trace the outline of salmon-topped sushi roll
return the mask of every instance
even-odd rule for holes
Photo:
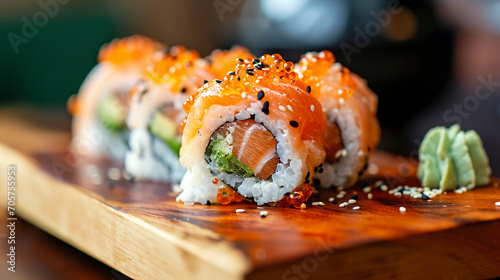
[[[200,58],[199,53],[193,50],[188,50],[182,46],[171,47],[164,57],[148,67],[146,75],[137,84],[131,93],[132,98],[130,114],[127,118],[127,124],[130,130],[129,145],[125,160],[125,168],[130,175],[137,179],[146,179],[156,181],[168,181],[179,182],[185,172],[185,168],[179,164],[179,151],[181,144],[181,135],[179,127],[186,115],[183,109],[183,105],[187,98],[196,93],[197,89],[209,80],[225,76],[219,72],[227,72],[235,67],[237,56],[253,57],[246,49],[239,47],[229,51],[218,50],[205,59]]]
[[[131,89],[144,74],[146,67],[153,62],[164,46],[155,40],[139,35],[114,40],[100,49],[98,63],[84,81],[77,95],[69,99],[68,107],[74,118],[72,127],[73,137],[73,146],[79,154],[95,157],[111,157],[122,161],[126,150],[126,138],[127,133],[125,120],[129,110],[129,93]]]
[[[324,146],[326,154],[325,162],[319,169],[315,177],[315,182],[322,187],[341,186],[347,187],[355,183],[367,167],[368,159],[375,149],[380,137],[380,126],[376,116],[378,101],[377,96],[369,89],[364,80],[336,62],[333,54],[327,50],[319,53],[309,52],[300,59],[298,70],[300,76],[309,87],[310,92],[322,105],[328,119],[327,126],[324,136]]]
[[[323,136],[326,128],[326,117],[319,102],[307,92],[307,87],[298,77],[293,64],[282,59],[280,55],[263,55],[260,59],[239,59],[236,70],[227,74],[223,80],[214,80],[200,88],[197,95],[190,98],[183,106],[188,116],[183,124],[182,145],[180,153],[180,161],[189,168],[180,185],[182,192],[177,199],[185,204],[199,203],[203,204],[216,203],[226,204],[243,198],[252,199],[260,205],[264,204],[300,207],[303,201],[308,199],[312,191],[311,183],[315,170],[324,160]]]

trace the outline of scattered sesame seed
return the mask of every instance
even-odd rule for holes
[[[371,191],[371,186],[367,186],[363,188],[363,192],[368,193]]]
[[[248,68],[250,69],[246,69],[246,73],[251,76],[254,76],[253,70],[255,69],[252,68]]]
[[[339,102],[342,106],[343,105],[345,104],[345,100],[343,98],[339,98]]]
[[[372,193],[368,193],[367,197],[369,200],[373,199],[373,194]]]
[[[400,207],[399,210],[401,212],[406,212],[406,208],[404,207]]]
[[[258,59],[253,59],[252,64],[256,64],[260,63],[260,60]]]
[[[350,204],[354,204],[358,201],[355,199],[349,199],[348,202]]]
[[[315,206],[325,206],[325,203],[321,202],[313,202],[312,205]]]
[[[207,83],[209,82],[206,80],[203,81],[205,85]]]
[[[236,213],[241,213],[245,212],[245,209],[236,209]]]
[[[233,71],[231,71],[227,74],[231,75],[235,75],[237,74]]]
[[[264,93],[265,92],[261,90],[261,91],[258,92],[257,99],[259,100],[263,99],[265,95]]]
[[[280,111],[286,111],[286,108],[284,106],[280,105],[278,106],[280,107],[278,107]]]
[[[293,111],[293,110],[291,106],[289,105],[287,105],[288,111],[289,109],[292,113]]]
[[[495,202],[495,206],[500,206],[500,200],[499,202]]]
[[[207,206],[210,206],[211,204],[210,200],[207,200],[206,203]]]
[[[186,89],[187,90],[184,86],[181,90],[181,93],[186,93]]]
[[[179,193],[183,190],[181,189],[179,184],[176,184],[172,186],[172,191],[175,193]]]
[[[428,200],[429,198],[429,196],[424,193],[422,193],[421,198],[424,200]]]
[[[360,208],[360,206],[357,206],[353,207],[353,210],[359,210]]]
[[[121,176],[121,172],[119,168],[114,167],[110,167],[107,172],[107,176],[112,180],[116,180],[115,181],[119,180]]]
[[[268,211],[261,211],[260,213],[260,217],[264,218],[267,217],[268,213]]]
[[[113,181],[109,181],[107,182],[107,186],[109,189],[113,189],[115,185]]]
[[[215,82],[220,83],[222,83],[222,80],[216,79]]]
[[[291,122],[290,120],[290,125],[295,128],[297,128],[299,124],[295,121],[293,119]]]
[[[339,193],[339,195],[338,193],[336,197],[339,199],[341,199],[345,196],[343,194]]]
[[[311,87],[309,86],[307,86],[307,92],[310,93],[311,91]]]
[[[342,208],[347,206],[350,204],[346,202],[342,203],[338,206]]]
[[[384,184],[380,186],[380,189],[383,191],[388,191],[388,186]]]
[[[265,101],[262,108],[262,112],[266,114],[267,116],[269,113],[269,101]]]
[[[312,105],[311,104],[310,109],[313,113],[315,109],[315,107],[316,106]]]
[[[305,203],[302,203],[301,205],[301,209],[305,209],[307,207]]]
[[[243,59],[239,58],[237,60],[238,62],[242,63],[245,61]]]
[[[353,194],[355,195],[352,195],[351,199],[357,200],[359,197],[357,194]]]
[[[242,98],[246,98],[247,96],[246,92],[243,92],[241,95]]]

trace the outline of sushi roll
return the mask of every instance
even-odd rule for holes
[[[259,206],[263,204],[300,207],[303,202],[308,199],[312,191],[310,184],[315,170],[324,160],[323,137],[326,127],[326,117],[321,108],[321,104],[307,92],[307,86],[299,79],[292,62],[287,62],[277,54],[263,56],[259,59],[247,60],[240,59],[235,71],[228,73],[223,80],[213,81],[206,84],[192,97],[185,103],[184,108],[187,113],[186,121],[182,125],[182,146],[180,152],[180,160],[188,169],[180,185],[182,191],[176,200],[188,205],[196,203],[207,204],[217,202],[224,204],[245,199],[254,200]]]
[[[109,157],[122,161],[127,147],[126,117],[129,109],[129,93],[131,89],[144,74],[146,67],[153,62],[158,53],[164,48],[159,42],[141,35],[136,35],[130,37],[114,40],[100,49],[98,63],[85,79],[77,95],[70,98],[68,108],[73,117],[72,131],[73,135],[72,145],[80,155],[95,157]]]
[[[127,125],[130,130],[129,147],[125,159],[125,167],[128,173],[136,179],[158,181],[168,181],[179,182],[186,170],[179,162],[179,151],[181,144],[181,135],[179,127],[186,115],[182,107],[187,98],[196,93],[197,89],[203,85],[205,81],[212,80],[218,77],[223,77],[222,71],[227,72],[235,67],[237,56],[253,57],[245,48],[236,47],[229,51],[215,50],[213,54],[205,59],[200,58],[198,52],[179,46],[171,48],[165,56],[149,67],[145,76],[132,91],[131,109],[127,119]]]
[[[324,147],[326,154],[325,162],[319,169],[315,177],[315,182],[320,186],[326,188],[333,186],[346,187],[353,185],[367,167],[369,157],[375,149],[380,137],[380,126],[376,116],[377,110],[378,98],[368,87],[365,81],[335,61],[333,54],[327,50],[319,53],[311,52],[302,56],[297,70],[304,82],[308,84],[310,92],[322,105],[328,119],[326,131],[324,135]]]

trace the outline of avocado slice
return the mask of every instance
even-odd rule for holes
[[[237,157],[232,154],[232,147],[221,135],[216,139],[211,141],[205,152],[205,157],[207,161],[215,163],[216,167],[219,172],[223,171],[235,174],[241,177],[249,177],[253,175],[254,171],[244,164],[239,161]]]
[[[118,132],[126,128],[126,119],[128,111],[127,107],[120,99],[116,94],[108,94],[101,102],[98,107],[98,118],[102,123],[105,128],[109,130]]]
[[[157,111],[154,115],[149,128],[152,134],[158,137],[164,141],[171,149],[173,151],[178,155],[180,151],[181,145],[181,137],[177,133],[177,124],[171,120],[159,111]]]

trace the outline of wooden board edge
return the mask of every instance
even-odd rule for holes
[[[7,166],[14,163],[17,169],[16,212],[22,218],[97,259],[135,279],[168,279],[172,278],[193,279],[211,279],[215,276],[225,279],[241,279],[250,270],[250,262],[243,253],[227,243],[207,244],[202,248],[194,246],[180,236],[164,231],[146,222],[104,204],[94,197],[74,187],[52,177],[38,168],[30,158],[0,143],[0,179],[4,191],[0,191],[0,205],[7,207]],[[216,258],[218,253],[231,263],[222,263]]]

